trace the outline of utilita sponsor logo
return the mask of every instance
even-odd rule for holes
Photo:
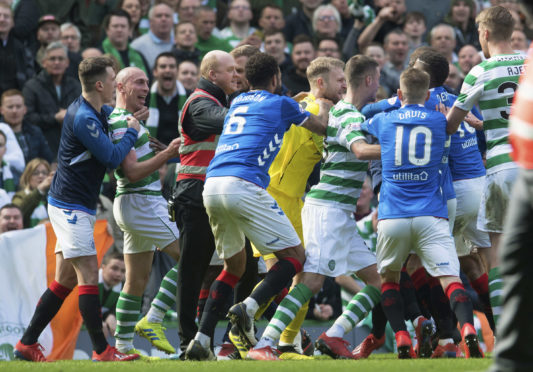
[[[394,173],[393,176],[393,180],[398,181],[427,181],[428,179],[428,173],[424,171],[419,173],[406,172],[402,172]]]
[[[227,151],[233,151],[239,149],[239,144],[237,143],[231,145],[223,144],[217,147],[215,153],[219,153]]]
[[[471,138],[467,140],[462,144],[462,148],[465,149],[469,147],[476,146],[477,146],[477,138]]]

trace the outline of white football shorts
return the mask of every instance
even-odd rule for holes
[[[510,198],[512,187],[518,175],[518,168],[505,169],[486,175],[485,183],[480,205],[477,222],[477,228],[482,231],[488,232],[503,233],[503,224]]]
[[[449,230],[448,220],[430,216],[418,217],[380,220],[378,226],[377,251],[376,250],[378,272],[383,274],[386,270],[393,271],[401,271],[403,264],[411,251],[418,255],[427,271],[432,277],[449,276],[459,276],[459,263],[453,240]]]
[[[94,225],[96,220],[95,216],[83,211],[59,208],[48,204],[48,211],[49,218],[57,238],[55,253],[62,252],[65,259],[96,255],[96,251],[94,239]]]
[[[306,202],[302,210],[302,220],[306,257],[303,272],[316,273],[326,276],[333,277],[359,271],[376,263],[376,257],[369,249],[357,232],[356,222],[352,212],[338,208],[312,204]]]
[[[297,246],[301,244],[300,240],[288,218],[266,190],[251,182],[235,177],[229,176],[225,177],[211,177],[206,180],[203,193],[203,199],[215,240],[218,256],[223,259],[230,258],[244,249],[245,235],[251,241],[262,255],[276,252],[291,247]]]
[[[487,232],[481,231],[477,228],[477,220],[482,193],[482,188],[479,186],[485,184],[485,176],[474,178],[454,181],[454,187],[457,198],[457,212],[453,232],[458,256],[461,257],[470,254],[473,247],[486,248],[491,246],[489,236]]]
[[[117,224],[124,233],[124,254],[132,254],[150,251],[154,251],[157,247],[163,249],[175,241],[179,238],[179,232],[175,224],[169,220],[166,200],[161,195],[148,195],[133,193],[131,194],[125,194],[115,197],[113,205],[113,213]]]

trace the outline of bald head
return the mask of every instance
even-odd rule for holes
[[[125,84],[132,76],[134,73],[138,73],[140,72],[144,74],[144,72],[140,69],[136,67],[126,67],[119,71],[119,72],[116,76],[115,80],[117,84],[122,83],[120,84]]]
[[[214,50],[207,53],[202,60],[200,68],[200,73],[202,77],[209,80],[209,70],[216,70],[222,60],[230,58],[233,59],[233,58],[229,53],[219,50]]]
[[[116,107],[125,109],[133,113],[139,110],[144,106],[149,90],[148,83],[148,79],[144,71],[136,67],[128,67],[121,70],[116,77],[117,88],[116,97]]]
[[[237,76],[235,71],[236,65],[234,58],[229,53],[218,50],[207,52],[203,59],[200,68],[201,77],[213,83],[221,88],[228,95],[232,93],[236,90]]]

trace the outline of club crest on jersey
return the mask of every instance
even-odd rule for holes
[[[259,166],[263,166],[265,165],[267,161],[273,153],[281,148],[282,141],[283,140],[278,137],[278,134],[275,134],[273,141],[270,141],[268,147],[264,149],[262,154],[258,158],[258,162]]]

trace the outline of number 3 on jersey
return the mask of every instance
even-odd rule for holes
[[[231,115],[227,123],[226,124],[225,129],[223,134],[229,135],[240,134],[243,130],[246,123],[246,119],[238,114],[243,114],[247,112],[249,107],[247,106],[242,106],[235,109]]]
[[[429,128],[422,126],[413,127],[410,132],[407,150],[409,163],[416,166],[423,166],[429,163],[431,154],[432,133]],[[403,144],[404,130],[404,126],[399,126],[396,128],[395,147],[395,166],[403,166],[402,158],[404,148]],[[422,151],[422,156],[417,156],[417,138],[419,135],[424,137],[422,141],[420,142],[418,147],[423,146]]]

